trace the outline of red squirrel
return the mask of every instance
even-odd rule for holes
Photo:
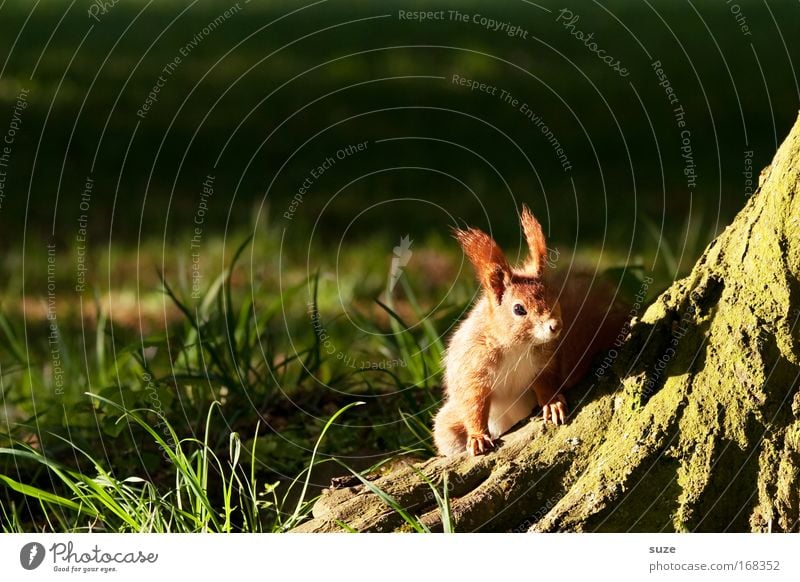
[[[495,440],[531,413],[538,403],[545,421],[563,425],[568,413],[567,402],[562,392],[577,383],[588,371],[595,355],[611,346],[627,319],[626,311],[614,299],[614,290],[589,274],[570,274],[566,277],[546,268],[547,247],[541,226],[527,207],[523,206],[521,222],[530,255],[522,265],[512,269],[498,244],[487,234],[475,228],[455,229],[454,234],[474,268],[483,292],[450,339],[445,356],[445,380],[446,400],[434,421],[434,440],[440,455],[452,455],[467,450],[472,456],[482,454],[493,448]]]

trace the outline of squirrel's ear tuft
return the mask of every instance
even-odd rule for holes
[[[498,304],[501,303],[503,294],[510,279],[511,272],[510,267],[502,251],[495,241],[487,234],[477,229],[469,228],[467,229],[454,229],[453,233],[463,249],[465,254],[474,267],[478,278],[484,288],[494,297]]]
[[[540,276],[545,263],[547,251],[546,243],[542,227],[526,205],[522,206],[521,223],[528,247],[529,251],[529,256],[525,264],[525,270],[536,276]]]

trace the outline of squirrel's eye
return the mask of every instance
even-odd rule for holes
[[[527,312],[524,306],[523,305],[518,303],[514,305],[513,310],[514,314],[518,316],[523,316],[527,314]]]

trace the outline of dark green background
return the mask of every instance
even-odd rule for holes
[[[97,180],[88,224],[95,241],[137,244],[138,235],[173,240],[190,230],[204,176],[216,174],[216,192],[208,222],[217,230],[248,230],[263,201],[274,225],[287,226],[287,240],[305,245],[316,219],[322,240],[335,243],[381,234],[392,241],[409,232],[415,239],[462,220],[494,229],[503,242],[517,244],[515,205],[526,201],[542,219],[555,242],[572,247],[576,240],[619,250],[623,256],[653,242],[641,220],[664,226],[667,238],[679,250],[688,213],[711,237],[744,203],[744,150],[753,150],[756,172],[768,162],[797,112],[798,87],[792,61],[798,56],[796,3],[738,3],[753,35],[745,37],[725,2],[540,2],[550,13],[525,2],[323,2],[302,10],[303,2],[250,2],[199,44],[169,79],[145,121],[135,116],[162,69],[194,35],[230,5],[218,2],[121,2],[96,22],[86,15],[90,4],[44,1],[28,20],[31,2],[6,2],[0,13],[0,55],[6,57],[0,83],[4,122],[19,86],[31,88],[30,103],[17,144],[0,221],[7,243],[18,252],[22,228],[36,234],[28,244],[38,244],[55,229],[55,240],[72,245],[80,193],[87,175]],[[569,155],[573,170],[565,174],[540,132],[508,104],[449,82],[454,73],[507,89],[543,117]],[[698,171],[698,187],[690,194],[683,179],[679,131],[650,63],[660,59],[685,110]],[[400,21],[397,10],[455,8],[523,26],[529,39],[511,38],[470,23]],[[338,163],[316,183],[290,223],[280,216],[309,170],[344,144],[369,141],[368,151]],[[623,80],[554,20],[562,6],[581,16],[575,28],[593,33],[598,45],[620,59],[631,73]],[[431,202],[390,202],[406,196]]]

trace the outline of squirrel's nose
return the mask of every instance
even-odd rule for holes
[[[561,329],[562,324],[561,320],[557,319],[551,319],[549,322],[549,328],[552,333],[558,333]]]

